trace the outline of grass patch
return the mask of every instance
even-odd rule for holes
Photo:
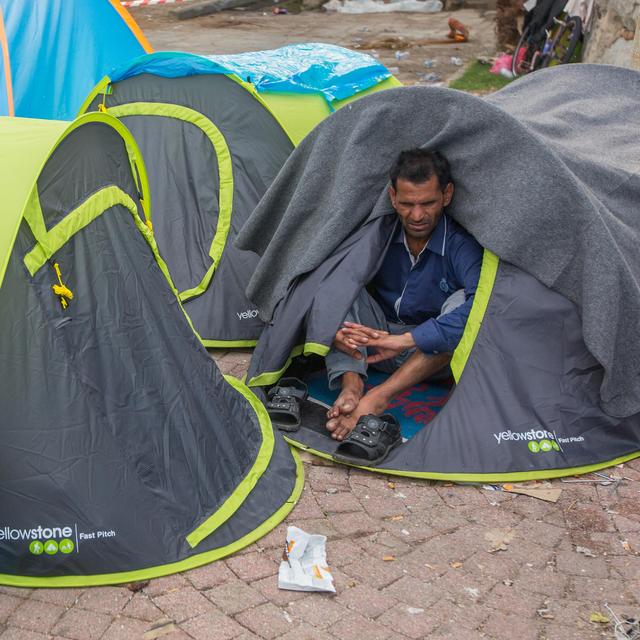
[[[488,65],[476,61],[466,68],[464,72],[461,76],[450,83],[449,87],[455,89],[470,92],[489,92],[498,90],[510,83],[512,80],[496,74],[490,73]]]

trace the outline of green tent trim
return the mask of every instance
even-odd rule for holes
[[[257,91],[253,85],[244,81],[236,75],[231,73],[227,74],[221,74],[240,85],[248,92],[271,114],[288,136],[294,145],[298,143],[294,139],[289,132],[283,121],[283,118],[278,115],[277,111],[272,110],[271,106],[263,99],[261,94]],[[84,114],[98,95],[103,95],[102,111],[112,111],[113,107],[110,108],[106,106],[106,96],[111,93],[111,77],[105,76],[94,88],[87,97],[80,108],[78,115]],[[292,124],[298,121],[301,116],[292,115],[287,112],[286,117]],[[313,128],[318,121],[316,121],[309,129]]]
[[[212,121],[195,110],[183,106],[163,103],[135,102],[108,108],[106,112],[118,118],[138,115],[142,116],[151,115],[177,119],[192,124],[197,127],[203,132],[213,145],[218,164],[219,178],[219,210],[216,231],[209,252],[212,262],[201,281],[194,287],[183,291],[179,293],[180,300],[184,302],[203,293],[208,287],[218,265],[227,240],[231,221],[234,187],[232,164],[230,152],[224,136]]]
[[[257,343],[257,340],[209,340],[201,338],[201,341],[205,347],[210,348],[248,348],[255,347]]]
[[[421,472],[405,470],[396,470],[377,467],[370,467],[351,464],[340,461],[340,464],[360,469],[389,475],[453,482],[478,482],[485,483],[518,482],[524,481],[550,479],[574,475],[586,474],[627,462],[640,457],[640,450],[630,454],[606,461],[578,467],[557,469],[539,470],[527,472],[499,473],[453,473]],[[319,451],[295,441],[285,435],[285,440],[291,445],[301,450],[336,463],[338,462],[329,454]]]
[[[273,453],[275,442],[274,434],[270,419],[264,406],[248,387],[235,377],[227,375],[225,379],[228,383],[245,397],[257,415],[262,433],[262,442],[252,468],[238,485],[233,493],[219,508],[216,512],[187,536],[186,540],[192,548],[196,547],[199,543],[233,515],[252,491],[260,478],[267,469]]]
[[[49,231],[44,230],[38,197],[36,191],[32,192],[32,196],[25,210],[25,218],[29,223],[37,241],[36,245],[24,258],[25,265],[32,276],[73,236],[110,208],[119,204],[128,209],[134,218],[138,218],[138,209],[131,197],[118,187],[113,185],[99,190],[93,194],[78,207],[72,211],[59,223]],[[33,225],[37,223],[37,232]]]
[[[0,225],[0,284],[2,283],[22,218],[31,215],[37,216],[27,220],[36,237],[44,235],[44,224],[31,209],[26,211],[29,206],[34,206],[32,193],[36,190],[36,180],[51,155],[63,140],[77,128],[91,122],[107,124],[118,132],[124,141],[134,177],[139,179],[138,188],[145,218],[149,220],[150,201],[146,170],[137,144],[126,128],[115,118],[99,113],[89,113],[71,123],[55,121],[42,121],[30,119],[0,119],[0,132],[3,138],[3,154],[7,164],[11,161],[11,171],[7,167],[0,171],[0,188],[5,197],[4,206],[8,214],[2,218]],[[28,155],[18,151],[27,144],[34,151]],[[3,120],[11,125],[5,129],[2,125]],[[162,262],[164,266],[163,272],[168,276],[166,265]]]
[[[451,367],[455,381],[458,382],[461,376],[479,332],[492,292],[499,264],[497,256],[488,250],[484,250],[480,276],[472,307],[461,339],[452,356]]]
[[[268,386],[276,383],[284,373],[291,363],[294,358],[303,355],[309,355],[313,354],[325,357],[331,348],[322,344],[312,342],[308,342],[293,348],[284,366],[279,371],[264,372],[250,380],[247,385],[251,387],[256,386]]]

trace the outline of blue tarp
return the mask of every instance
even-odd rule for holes
[[[282,47],[278,49],[229,55],[200,56],[178,52],[163,52],[143,56],[114,71],[109,77],[114,82],[144,73],[167,77],[177,77],[200,74],[231,73],[253,84],[259,92],[321,93],[330,102],[350,97],[356,93],[369,88],[390,77],[390,72],[373,57],[337,46],[318,43],[306,43]]]
[[[131,26],[123,20],[119,0],[47,0],[0,0],[0,17],[3,21],[10,69],[7,68],[0,41],[0,115],[10,115],[9,92],[13,94],[14,116],[54,119],[73,119],[87,95],[99,80],[116,66],[145,53],[145,48],[132,29],[137,27],[131,20]]]

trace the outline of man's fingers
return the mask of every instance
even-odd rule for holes
[[[388,332],[382,330],[369,327],[355,323],[345,321],[343,324],[344,328],[342,330],[350,334],[359,333],[366,337],[372,337],[376,338],[383,335],[388,335]]]
[[[342,330],[346,340],[353,339],[362,342],[369,342],[372,340],[378,340],[389,337],[389,333],[371,330],[368,332],[358,329],[346,328]]]
[[[353,331],[347,330],[345,332],[345,339],[348,343],[352,343],[358,345],[366,345],[369,341],[369,337],[361,333]]]

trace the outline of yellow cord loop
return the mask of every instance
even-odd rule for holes
[[[107,112],[106,102],[106,98],[108,90],[109,87],[107,86],[104,91],[103,94],[102,102],[98,104],[98,111],[101,112]]]
[[[61,306],[65,310],[68,306],[68,300],[73,300],[73,293],[62,281],[62,277],[60,268],[57,262],[53,265],[59,284],[52,285],[52,289],[55,295],[59,296]]]

